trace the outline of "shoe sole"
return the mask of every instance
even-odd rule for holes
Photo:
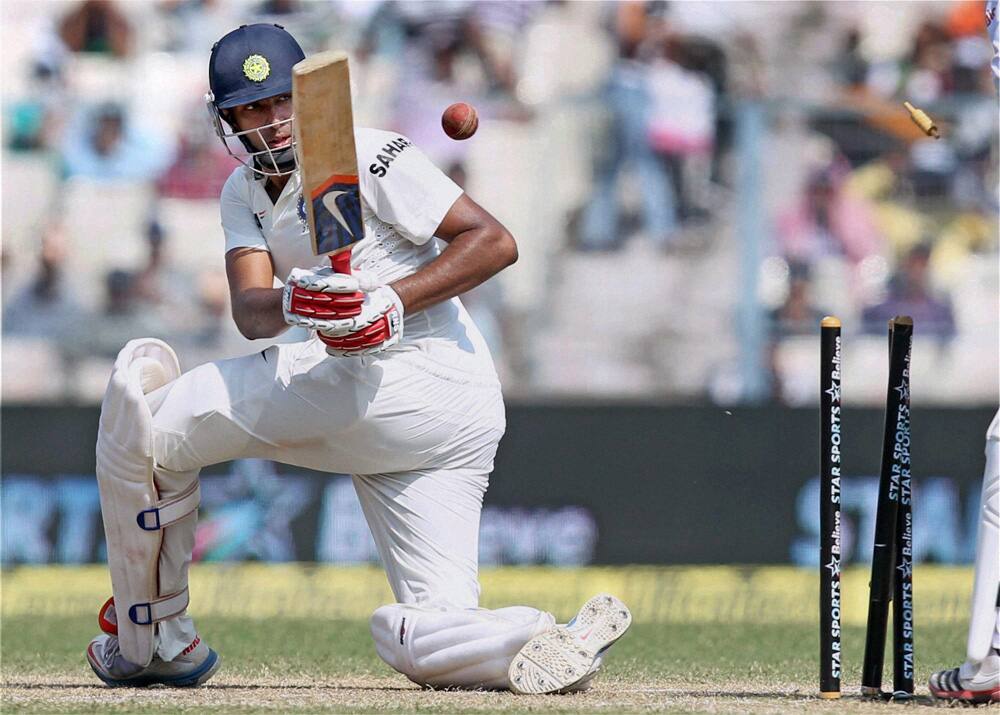
[[[625,633],[631,624],[632,617],[627,607],[618,598],[601,593],[587,601],[576,616],[566,626],[557,626],[529,640],[512,660],[508,673],[512,691],[519,694],[541,694],[559,692],[580,683],[584,678],[593,677],[595,660]]]
[[[110,687],[134,687],[138,688],[159,685],[181,688],[200,686],[212,677],[221,665],[221,659],[214,650],[209,649],[209,654],[203,663],[193,671],[175,676],[165,676],[153,674],[141,674],[125,679],[115,679],[108,676],[100,667],[92,651],[92,647],[88,647],[86,654],[88,662],[97,677]]]
[[[961,687],[958,667],[950,670],[940,671],[933,674],[929,680],[928,685],[932,697],[938,700],[958,702],[975,705],[1000,702],[1000,687],[994,687],[983,690],[973,690]],[[948,686],[959,686],[954,689]]]
[[[937,689],[931,686],[929,689],[931,694],[934,699],[945,701],[953,701],[976,705],[992,703],[1000,703],[1000,688],[988,691],[974,691],[966,690],[952,691]]]

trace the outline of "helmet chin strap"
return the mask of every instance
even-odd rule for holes
[[[290,172],[294,170],[296,166],[295,154],[293,149],[289,147],[276,152],[270,153],[274,160],[272,164],[271,156],[265,155],[254,155],[253,161],[256,168],[263,171]]]

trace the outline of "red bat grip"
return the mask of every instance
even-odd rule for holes
[[[330,256],[331,264],[334,271],[337,273],[351,275],[351,248],[347,248],[347,249],[336,254]]]

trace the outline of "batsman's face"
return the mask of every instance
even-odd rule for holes
[[[285,94],[234,107],[230,111],[237,131],[244,132],[256,149],[262,151],[269,149],[273,150],[288,147],[292,141],[292,124],[289,120],[292,116],[292,99],[290,94]]]

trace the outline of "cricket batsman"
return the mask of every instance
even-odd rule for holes
[[[397,602],[377,608],[369,623],[379,657],[416,683],[436,687],[508,689],[525,694],[583,689],[599,669],[604,651],[630,626],[631,614],[617,598],[603,594],[591,598],[569,624],[557,625],[552,615],[524,605],[486,611],[478,607],[478,531],[482,504],[505,419],[501,389],[486,343],[457,297],[516,261],[517,246],[508,231],[429,161],[407,138],[394,133],[358,127],[355,137],[365,238],[350,253],[351,275],[314,266],[293,133],[292,67],[305,56],[295,39],[278,25],[254,24],[229,32],[213,48],[209,62],[209,110],[221,141],[240,162],[221,191],[221,213],[233,318],[246,338],[271,338],[296,325],[312,329],[309,341],[277,345],[245,357],[204,364],[182,375],[172,348],[152,338],[130,341],[118,355],[102,406],[96,466],[114,597],[99,612],[103,633],[92,640],[85,655],[97,676],[110,686],[198,686],[211,678],[220,665],[220,656],[201,639],[189,614],[188,571],[193,552],[201,467],[238,458],[262,458],[321,471],[350,474]],[[233,593],[233,599],[253,599],[253,593]]]
[[[985,452],[986,460],[979,517],[975,563],[975,572],[967,646],[967,659],[961,666],[933,673],[929,680],[930,693],[936,698],[976,703],[1000,702],[1000,410],[988,428]]]
[[[975,703],[1000,702],[1000,411],[998,411],[987,431],[985,453],[986,461],[983,482],[975,560],[975,573],[967,645],[967,660],[959,667],[935,672],[929,678],[929,690],[935,698]],[[986,25],[994,53],[991,65],[995,85],[1000,89],[1000,20],[997,16],[998,6],[997,0],[989,0],[986,4]]]

